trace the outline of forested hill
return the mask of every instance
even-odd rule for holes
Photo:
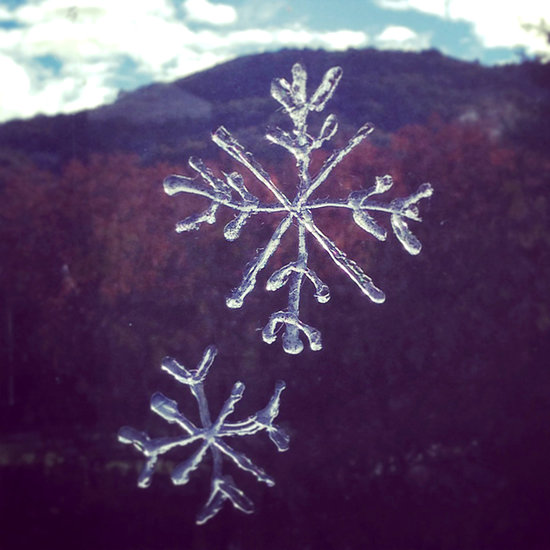
[[[1,548],[143,549],[148,548],[300,550],[308,548],[463,550],[549,549],[550,471],[550,138],[550,66],[534,62],[489,68],[431,53],[363,52],[286,51],[241,58],[171,84],[157,84],[121,95],[115,104],[72,115],[11,122],[0,126],[0,481]],[[276,421],[291,435],[290,451],[278,454],[265,436],[238,438],[234,453],[252,464],[245,473],[238,459],[224,460],[223,470],[258,506],[252,518],[226,504],[208,526],[195,526],[195,515],[207,500],[209,464],[200,463],[189,482],[172,488],[169,475],[200,456],[198,441],[160,458],[152,485],[146,492],[135,486],[142,465],[153,470],[157,454],[146,459],[115,437],[124,424],[146,430],[138,437],[185,441],[177,424],[167,425],[174,410],[199,426],[204,402],[198,412],[188,391],[159,368],[167,355],[192,368],[212,343],[221,351],[205,385],[211,411],[237,409],[226,426],[246,425],[266,402],[276,380],[287,380]],[[307,66],[311,93],[329,66],[342,65],[345,74],[325,110],[308,118],[311,136],[329,113],[337,114],[340,125],[333,138],[312,154],[306,171],[322,186],[305,196],[292,154],[262,138],[267,125],[289,129],[289,121],[269,92],[272,77],[289,77],[296,60]],[[270,347],[260,336],[272,316],[292,309],[299,300],[299,321],[322,332],[323,349],[288,356],[281,347],[282,333]],[[224,124],[271,177],[272,186],[211,142],[210,132]],[[163,180],[172,173],[193,177],[199,169],[216,188],[209,197],[164,193]],[[327,159],[367,120],[378,128],[339,163]],[[388,296],[384,303],[374,303],[358,289],[369,279]],[[148,398],[160,391],[171,403],[150,415]],[[231,198],[198,161],[185,164],[196,154],[215,178],[230,175]],[[425,181],[433,185],[433,195],[415,204]],[[277,480],[275,488],[255,482],[269,476]],[[413,238],[403,247],[409,231],[423,244],[421,254]],[[246,386],[246,395],[236,395],[236,379]],[[242,308],[228,309],[249,291]],[[197,193],[207,185],[197,176]]]
[[[11,158],[14,152],[22,153],[45,168],[57,168],[72,157],[82,158],[90,153],[124,151],[137,153],[145,161],[179,160],[187,153],[204,153],[210,132],[221,124],[259,137],[278,107],[269,94],[270,81],[275,77],[289,77],[292,64],[298,60],[307,67],[311,82],[318,82],[325,70],[334,65],[341,65],[345,75],[330,106],[344,125],[366,120],[376,124],[378,138],[409,124],[424,123],[434,114],[444,120],[484,120],[494,132],[535,147],[547,147],[550,142],[548,131],[543,123],[550,111],[550,73],[548,66],[535,62],[493,67],[452,59],[432,50],[419,53],[379,51],[368,49],[338,52],[291,50],[243,57],[171,83],[152,84],[132,92],[123,92],[113,104],[71,115],[41,116],[26,121],[11,121],[0,126],[0,150],[3,157]]]

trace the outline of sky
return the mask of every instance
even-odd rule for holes
[[[290,47],[341,50],[369,47],[413,51],[435,48],[447,55],[488,65],[515,62],[534,55],[550,59],[550,46],[545,35],[535,29],[550,23],[550,0],[151,0],[0,0],[0,122],[44,114],[69,113],[113,102],[120,90],[132,90],[152,82],[169,82],[242,55]]]

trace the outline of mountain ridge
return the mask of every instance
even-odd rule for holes
[[[524,116],[536,117],[541,107],[550,104],[550,90],[537,81],[537,63],[488,67],[447,57],[435,50],[420,52],[383,51],[366,49],[341,52],[327,52],[323,50],[287,50],[243,56],[169,83],[153,83],[131,92],[122,92],[114,103],[76,113],[51,116],[41,115],[29,120],[13,120],[0,125],[0,147],[5,153],[20,152],[49,167],[59,166],[69,159],[95,152],[125,151],[135,153],[147,161],[175,159],[186,149],[202,154],[208,149],[209,133],[221,124],[261,138],[265,126],[278,108],[268,92],[273,77],[289,78],[291,65],[298,60],[306,66],[312,85],[318,82],[328,68],[337,64],[344,69],[344,77],[330,105],[331,111],[337,113],[341,124],[352,126],[359,120],[370,120],[383,132],[393,132],[406,125],[424,123],[434,114],[445,120],[465,118],[485,118],[500,126],[498,132],[514,130]]]

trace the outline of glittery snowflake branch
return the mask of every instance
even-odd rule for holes
[[[201,427],[197,426],[178,410],[177,403],[158,392],[151,397],[151,409],[168,422],[181,428],[185,435],[152,439],[145,433],[130,427],[121,427],[118,436],[120,442],[130,444],[143,453],[147,460],[138,479],[138,485],[144,488],[150,485],[156,464],[160,456],[178,447],[184,447],[199,441],[201,446],[186,460],[178,464],[172,471],[171,478],[173,485],[187,484],[191,473],[197,469],[209,450],[212,457],[213,464],[209,498],[197,518],[197,524],[203,524],[219,512],[225,500],[229,500],[236,508],[246,513],[253,513],[254,504],[235,484],[231,476],[222,474],[223,457],[227,458],[239,468],[254,475],[257,480],[272,486],[276,483],[265,471],[256,465],[245,455],[233,449],[223,438],[251,435],[264,430],[280,452],[289,448],[289,437],[282,429],[273,423],[279,412],[280,396],[286,385],[283,381],[277,382],[272,396],[266,407],[242,421],[230,422],[226,420],[234,411],[236,404],[243,396],[245,385],[241,382],[235,383],[217,418],[212,422],[203,386],[203,383],[218,351],[211,345],[205,351],[201,361],[195,370],[189,370],[170,357],[164,358],[161,367],[179,382],[188,386],[198,405]]]
[[[225,180],[218,178],[199,159],[191,158],[189,164],[201,180],[179,175],[170,176],[164,180],[164,191],[170,195],[183,192],[201,195],[212,201],[204,212],[189,217],[175,226],[178,232],[198,229],[203,222],[214,223],[220,205],[236,211],[236,217],[226,225],[224,231],[225,238],[231,241],[237,239],[248,220],[255,214],[284,214],[267,244],[261,249],[247,266],[242,281],[225,300],[229,308],[241,308],[245,298],[255,287],[258,274],[264,269],[290,227],[296,225],[298,232],[298,251],[296,260],[276,271],[268,278],[266,289],[274,291],[288,284],[288,305],[286,310],[273,313],[262,332],[263,340],[268,343],[275,342],[280,325],[284,326],[283,347],[287,353],[300,353],[303,348],[299,332],[305,335],[312,350],[322,349],[321,334],[317,329],[306,324],[299,317],[300,298],[304,279],[312,283],[315,297],[320,303],[328,302],[330,295],[328,287],[308,265],[307,234],[311,235],[340,269],[376,304],[385,301],[385,293],[377,287],[369,276],[317,227],[313,218],[313,211],[323,208],[344,208],[350,210],[356,224],[379,240],[386,241],[387,231],[373,218],[372,213],[389,214],[392,230],[407,252],[414,255],[420,252],[421,244],[408,227],[408,221],[421,221],[417,205],[419,201],[432,195],[433,190],[430,184],[424,183],[410,196],[385,202],[378,198],[394,185],[391,176],[376,177],[375,185],[368,189],[351,192],[346,199],[327,200],[311,199],[312,194],[324,183],[337,165],[373,131],[374,127],[369,123],[363,125],[342,149],[335,150],[324,163],[316,175],[310,174],[309,167],[312,152],[322,146],[334,136],[338,128],[336,116],[330,113],[326,118],[317,137],[308,134],[307,117],[313,111],[322,112],[333,94],[342,76],[342,69],[336,66],[328,70],[318,88],[308,100],[306,90],[307,73],[301,64],[295,64],[292,69],[292,82],[277,78],[271,84],[271,96],[281,104],[294,125],[290,133],[278,127],[267,130],[266,139],[284,148],[295,158],[298,175],[297,193],[294,199],[290,199],[276,186],[267,172],[227,129],[221,127],[211,136],[214,142],[241,165],[249,170],[272,194],[275,202],[263,203],[247,189],[240,173],[223,174]]]

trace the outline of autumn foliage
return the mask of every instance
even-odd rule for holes
[[[203,206],[199,197],[169,198],[162,192],[162,179],[169,173],[186,173],[189,167],[164,164],[143,165],[138,157],[124,154],[94,155],[85,161],[72,160],[58,174],[39,169],[24,160],[5,160],[0,170],[0,205],[2,264],[0,275],[3,302],[15,319],[16,349],[31,347],[40,358],[41,370],[63,371],[74,367],[64,364],[94,340],[116,332],[121,317],[147,304],[154,304],[156,321],[148,320],[150,339],[170,332],[179,324],[189,326],[189,313],[200,316],[201,298],[216,296],[219,308],[202,316],[233,315],[223,310],[223,298],[238,281],[247,258],[269,233],[268,220],[254,219],[249,229],[237,243],[225,243],[222,233],[223,220],[201,232],[183,236],[174,234],[174,223]],[[504,145],[480,123],[447,123],[433,118],[429,124],[404,127],[382,145],[367,144],[348,158],[320,192],[344,197],[352,190],[372,185],[375,176],[391,173],[396,183],[395,196],[416,188],[423,181],[431,181],[437,192],[417,231],[426,248],[414,267],[427,284],[439,289],[443,277],[447,288],[457,294],[456,307],[464,293],[478,293],[484,306],[506,316],[511,310],[524,321],[517,330],[547,331],[550,326],[550,313],[544,303],[546,290],[537,273],[521,267],[522,260],[538,266],[548,262],[548,199],[544,191],[550,172],[550,162],[542,155]],[[407,276],[396,242],[380,246],[338,212],[319,218],[324,231],[361,264],[372,270],[386,288],[399,278],[400,261]],[[279,162],[272,171],[282,187],[292,185],[292,166]],[[321,274],[338,285],[340,275],[319,256]],[[221,158],[207,159],[210,165],[226,171],[235,168]],[[478,304],[470,305],[470,315],[479,315]],[[348,289],[344,299],[354,301],[353,289]],[[97,368],[90,356],[88,369]],[[16,377],[25,376],[18,366]],[[348,330],[343,321],[338,330]],[[408,285],[415,286],[414,274]],[[246,185],[255,186],[252,177]],[[179,319],[172,311],[180,309]]]
[[[222,210],[216,224],[179,236],[173,229],[176,222],[207,206],[200,197],[164,195],[161,182],[169,173],[192,174],[181,151],[182,164],[150,163],[126,153],[98,154],[67,162],[58,170],[41,168],[23,155],[4,155],[0,162],[0,296],[3,314],[1,339],[0,406],[6,434],[39,429],[44,433],[81,433],[76,427],[86,426],[88,433],[115,433],[123,421],[142,415],[144,397],[159,387],[158,364],[164,355],[197,357],[207,344],[216,343],[233,369],[219,371],[209,390],[223,400],[224,390],[240,376],[250,388],[250,398],[260,400],[283,373],[288,385],[281,417],[301,436],[292,439],[298,450],[278,476],[295,506],[308,534],[325,513],[304,488],[319,487],[315,499],[326,504],[336,494],[347,518],[333,536],[345,537],[359,502],[373,519],[369,529],[397,547],[392,530],[384,528],[384,513],[393,518],[392,497],[407,508],[400,532],[415,534],[426,517],[446,520],[445,509],[433,504],[456,499],[450,506],[458,524],[482,530],[487,516],[513,515],[517,486],[540,486],[545,480],[521,450],[536,440],[538,450],[550,459],[550,447],[540,442],[550,419],[546,376],[550,325],[550,253],[549,202],[550,161],[544,152],[508,141],[484,121],[444,121],[435,117],[425,124],[405,126],[393,134],[376,136],[351,154],[317,192],[318,196],[347,197],[350,191],[372,185],[376,176],[393,175],[395,196],[404,196],[428,180],[436,192],[422,207],[423,222],[413,227],[424,247],[419,257],[409,257],[394,238],[380,244],[355,225],[347,212],[318,213],[318,226],[367,271],[389,296],[382,306],[367,301],[311,243],[311,263],[331,288],[332,298],[325,306],[304,299],[304,316],[314,316],[325,338],[323,354],[305,353],[296,361],[260,342],[258,332],[273,309],[273,296],[258,287],[241,310],[227,310],[224,298],[240,280],[246,262],[269,237],[276,221],[258,215],[251,219],[238,241],[224,241],[222,227],[232,214]],[[287,159],[268,155],[259,159],[280,187],[291,195],[296,170]],[[437,442],[447,462],[411,467],[409,459]],[[203,158],[213,169],[227,172],[238,168],[222,154]],[[279,265],[296,255],[289,238],[271,262]],[[521,457],[532,477],[518,478],[513,461]],[[249,189],[262,193],[250,175],[244,174]],[[446,536],[443,526],[434,536],[440,548]],[[285,481],[286,467],[303,483]],[[342,484],[349,488],[348,500],[341,502]],[[326,153],[320,151],[312,166],[320,166]],[[496,480],[480,488],[478,479]]]

